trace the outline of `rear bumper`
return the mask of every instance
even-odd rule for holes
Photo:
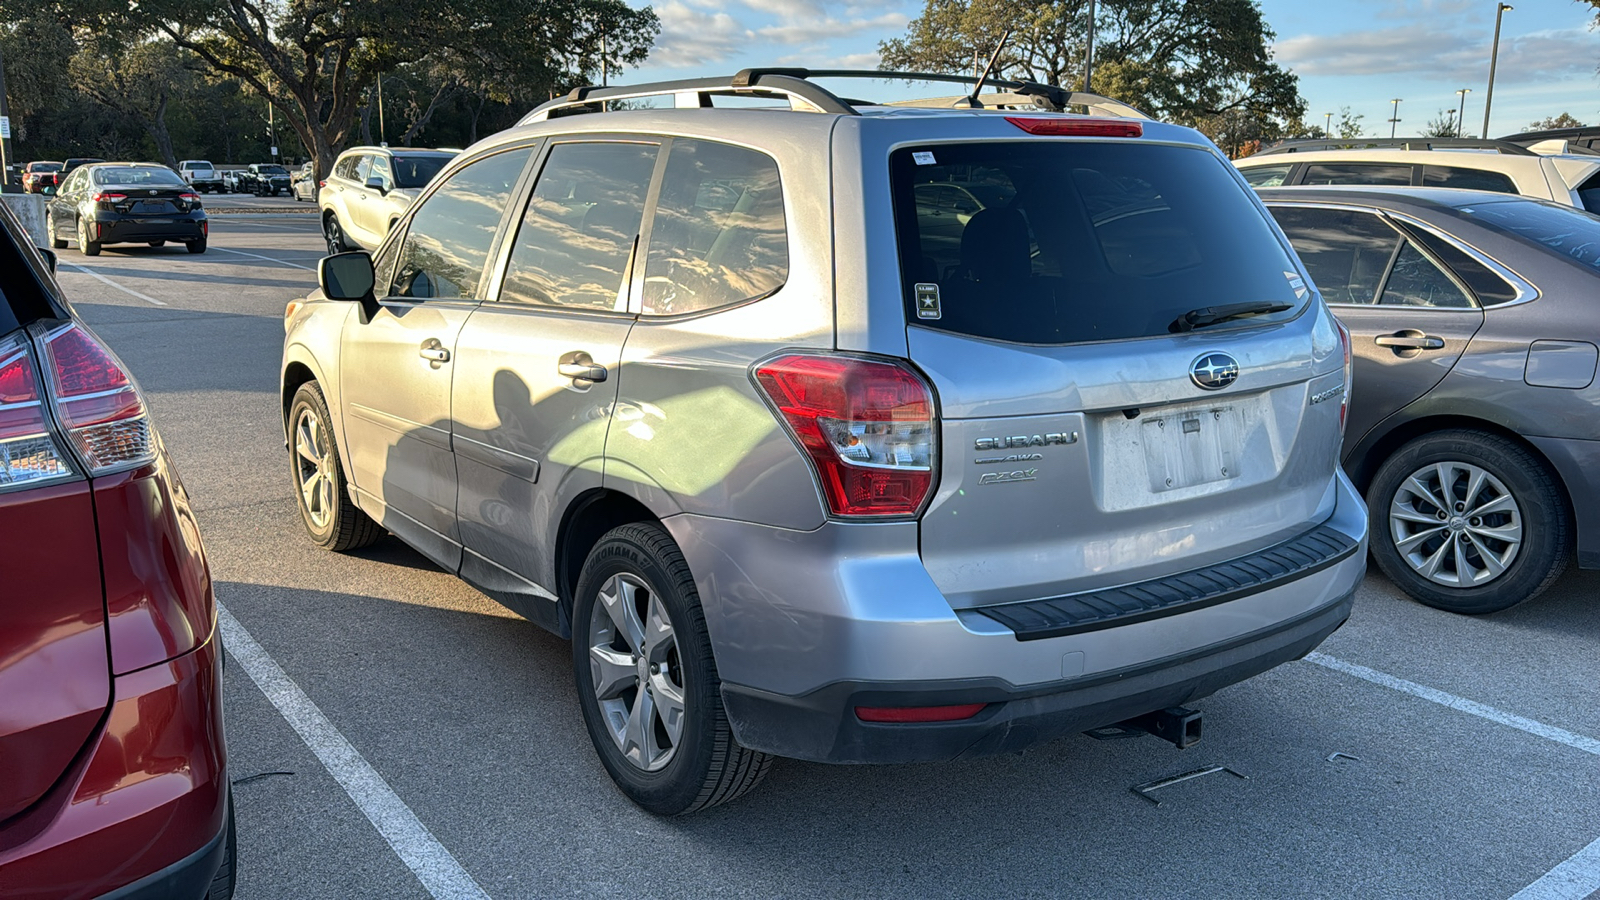
[[[167,216],[153,216],[146,218],[95,219],[94,223],[100,244],[143,242],[155,240],[190,241],[206,237],[207,217],[203,214],[186,213]]]
[[[1551,461],[1564,484],[1575,516],[1577,557],[1580,567],[1587,569],[1600,569],[1600,504],[1594,501],[1600,497],[1600,441],[1528,436],[1527,440]]]
[[[1331,485],[1332,512],[1321,526],[1346,536],[1357,548],[1330,565],[1215,604],[1084,632],[1022,640],[1016,631],[977,611],[954,612],[920,561],[915,523],[864,525],[831,523],[809,533],[685,515],[664,520],[696,576],[734,734],[745,746],[786,756],[833,762],[895,762],[943,759],[1015,749],[1032,741],[1116,722],[1137,714],[1203,697],[1219,688],[1305,654],[1343,622],[1366,568],[1366,509],[1342,472]],[[935,706],[977,702],[992,704],[968,722],[936,725],[869,725],[855,719],[854,706]]]
[[[34,808],[0,828],[0,895],[12,900],[72,897],[164,898],[200,900],[216,871],[227,817],[227,783],[222,723],[219,648],[214,638],[187,655],[113,679],[114,702],[98,733],[65,776]]]

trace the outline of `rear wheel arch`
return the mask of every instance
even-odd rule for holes
[[[569,617],[582,569],[590,552],[603,536],[616,527],[633,523],[661,524],[661,520],[640,502],[618,491],[598,487],[579,495],[568,506],[561,523],[556,544],[555,567],[558,595],[564,611]]]

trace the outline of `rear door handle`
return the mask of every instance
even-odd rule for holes
[[[1442,349],[1445,345],[1445,340],[1436,336],[1428,335],[1416,329],[1406,329],[1391,335],[1383,335],[1375,338],[1375,343],[1380,346],[1401,350],[1433,350]]]
[[[419,349],[419,356],[436,364],[441,364],[449,361],[451,357],[450,351],[444,348],[438,339],[429,339],[422,344]]]
[[[579,379],[597,383],[606,381],[609,373],[605,367],[595,364],[589,353],[581,351],[575,351],[562,356],[558,362],[558,372],[564,377],[579,380]]]

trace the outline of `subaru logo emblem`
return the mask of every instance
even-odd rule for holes
[[[1202,355],[1191,364],[1190,376],[1195,385],[1206,390],[1220,390],[1228,387],[1235,383],[1239,376],[1239,367],[1237,361],[1227,353],[1213,352]]]

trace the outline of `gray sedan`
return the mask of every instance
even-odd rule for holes
[[[1548,202],[1474,191],[1415,188],[1279,188],[1259,191],[1330,305],[1353,335],[1354,377],[1342,462],[1370,504],[1372,553],[1382,570],[1411,596],[1431,606],[1467,614],[1499,611],[1541,593],[1564,571],[1574,553],[1582,568],[1600,568],[1600,384],[1595,383],[1600,331],[1600,218]]]

